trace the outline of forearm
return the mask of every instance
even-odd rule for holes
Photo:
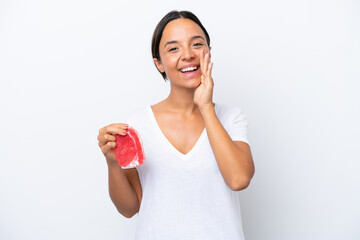
[[[231,189],[236,190],[240,190],[246,187],[252,177],[254,173],[254,167],[252,163],[252,159],[247,156],[232,140],[226,131],[217,117],[213,106],[210,106],[201,110],[205,124],[206,129],[209,140],[211,146],[218,165],[220,171],[223,177],[225,182]]]
[[[135,191],[127,179],[123,169],[117,164],[108,164],[109,184],[109,191],[110,197],[112,201],[116,207],[119,213],[126,217],[131,217],[138,211],[139,207],[139,203],[138,198]]]

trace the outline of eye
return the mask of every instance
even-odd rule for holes
[[[194,46],[203,46],[203,44],[201,43],[194,43]]]
[[[173,47],[169,49],[169,52],[177,50],[177,47]]]

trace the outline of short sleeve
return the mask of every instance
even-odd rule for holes
[[[246,116],[242,109],[238,108],[239,107],[234,107],[232,110],[232,114],[230,114],[230,118],[227,124],[227,128],[226,129],[229,135],[233,141],[241,141],[245,142],[250,145],[248,134],[248,121]]]

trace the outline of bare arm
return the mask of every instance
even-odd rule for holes
[[[226,184],[234,191],[239,191],[246,188],[249,184],[254,174],[255,169],[251,152],[249,145],[247,143],[239,141],[233,141],[228,134],[217,117],[213,106],[208,106],[210,107],[202,109],[202,114],[204,118],[208,136],[209,137],[209,141],[216,159],[218,166]]]
[[[109,179],[108,177],[109,185],[109,191],[110,197],[112,201],[116,207],[119,213],[128,218],[130,218],[139,211],[139,200],[136,192],[133,187],[130,183],[125,173],[126,170],[122,169],[118,164],[108,163],[108,169]]]
[[[128,218],[130,218],[138,211],[139,207],[139,202],[137,193],[135,190],[134,185],[138,188],[136,184],[132,184],[134,178],[132,174],[126,174],[124,169],[121,168],[118,163],[115,156],[114,149],[116,145],[115,139],[115,134],[125,135],[127,126],[128,125],[121,123],[117,124],[112,124],[105,127],[99,130],[98,140],[99,142],[98,144],[106,159],[108,167],[108,174],[109,191],[110,197],[112,201],[116,207],[119,213]]]
[[[209,48],[200,55],[200,65],[202,74],[201,79],[201,83],[194,93],[194,101],[199,108],[204,120],[207,133],[211,147],[217,162],[218,166],[226,185],[234,191],[239,191],[246,188],[249,184],[254,174],[255,169],[251,152],[249,145],[247,143],[240,141],[233,141],[222,125],[215,112],[212,99],[214,83],[211,74],[213,63],[210,63],[210,58]]]

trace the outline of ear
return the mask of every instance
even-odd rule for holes
[[[211,47],[209,47],[209,56],[211,59]]]
[[[165,73],[164,68],[164,67],[160,60],[156,59],[158,58],[153,58],[153,60],[158,70],[163,73],[164,71]]]

